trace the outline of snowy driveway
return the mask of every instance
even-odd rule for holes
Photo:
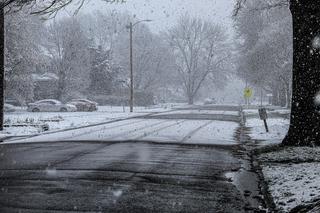
[[[8,141],[6,143],[42,142],[65,141],[147,141],[173,143],[213,144],[219,144],[230,145],[238,143],[234,139],[234,135],[238,126],[239,117],[237,107],[232,108],[234,111],[222,111],[215,108],[209,109],[207,108],[203,109],[183,109],[155,114],[137,118],[130,118],[114,122],[88,127],[42,135],[18,140]]]

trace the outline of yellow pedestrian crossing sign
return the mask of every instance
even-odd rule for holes
[[[250,88],[248,87],[244,89],[244,97],[247,98],[251,98],[253,94],[253,90]]]

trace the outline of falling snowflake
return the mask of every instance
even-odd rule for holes
[[[47,175],[50,176],[56,176],[57,172],[56,169],[52,168],[49,169],[48,167],[46,170]]]
[[[320,106],[320,90],[316,95],[314,100],[315,104],[315,105]]]
[[[312,43],[312,47],[315,49],[320,49],[320,36],[317,36],[313,39]]]
[[[113,195],[116,197],[120,197],[123,193],[122,190],[115,190],[117,191],[113,191]]]

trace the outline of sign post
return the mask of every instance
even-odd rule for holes
[[[259,113],[260,119],[264,121],[264,124],[267,134],[269,131],[267,123],[267,117],[268,119],[266,108],[261,108],[263,107],[259,108]]]
[[[247,107],[248,109],[249,104],[249,100],[252,96],[253,94],[253,90],[251,88],[247,87],[244,89],[244,95]]]

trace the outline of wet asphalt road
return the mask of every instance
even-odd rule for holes
[[[1,186],[0,199],[0,213],[25,212],[29,213],[46,212],[196,212],[247,212],[244,207],[248,203],[243,194],[224,174],[231,172],[238,171],[243,167],[243,159],[238,153],[239,145],[225,146],[191,145],[174,143],[162,144],[135,141],[111,143],[89,142],[68,142],[17,144],[0,145],[0,182]],[[250,186],[258,183],[253,179],[248,176],[246,182]]]

